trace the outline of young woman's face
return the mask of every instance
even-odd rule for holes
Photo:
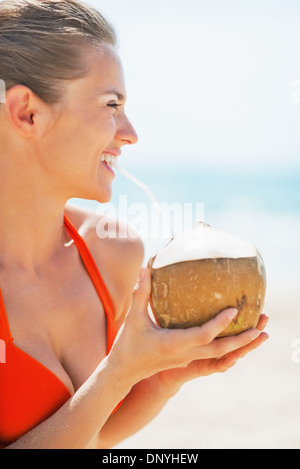
[[[122,146],[136,143],[137,139],[136,132],[126,116],[124,108],[126,97],[122,65],[115,49],[108,45],[101,47],[97,53],[93,52],[89,55],[90,69],[89,73],[85,78],[72,81],[68,83],[61,108],[43,142],[43,161],[44,169],[51,175],[56,191],[64,191],[69,198],[74,197],[91,199],[106,202],[111,199],[112,183],[115,176],[113,171],[102,159],[103,155],[120,156]]]

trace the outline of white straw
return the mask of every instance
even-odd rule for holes
[[[132,182],[142,189],[148,195],[149,199],[153,202],[157,209],[163,217],[164,214],[157,200],[148,186],[124,169],[115,163],[110,162],[111,166],[114,168]],[[174,236],[172,227],[170,227],[170,235],[173,239]]]
[[[139,180],[127,171],[122,168],[116,164],[112,164],[113,167],[130,180],[146,192],[150,199],[153,203],[159,205],[158,201],[157,201],[149,187],[145,184]]]

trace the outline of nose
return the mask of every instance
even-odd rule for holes
[[[117,129],[116,137],[122,145],[130,144],[131,145],[136,144],[138,141],[138,136],[134,128],[129,119],[128,119],[125,115]]]

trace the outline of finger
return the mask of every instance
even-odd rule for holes
[[[194,375],[189,379],[193,379],[202,376],[208,376],[215,373],[222,373],[233,367],[236,363],[240,357],[239,353],[235,351],[223,357],[203,360],[197,360],[190,364],[195,366],[195,370]]]
[[[251,329],[235,336],[224,337],[215,339],[211,344],[207,345],[206,349],[206,353],[208,353],[210,357],[220,358],[229,353],[240,349],[248,345],[256,339],[262,333],[256,329]]]
[[[254,350],[264,343],[267,339],[268,341],[269,336],[267,333],[263,332],[256,338],[256,339],[249,344],[245,346],[240,348],[237,352],[239,353],[241,358],[242,358],[248,354],[250,352]]]
[[[138,282],[135,287],[133,292],[132,299],[131,311],[139,313],[144,310],[146,310],[151,292],[151,277],[149,269],[143,267],[140,271]]]
[[[269,321],[269,316],[267,314],[263,313],[260,317],[258,324],[255,328],[261,331],[264,330],[267,325]]]
[[[237,309],[230,308],[221,312],[217,316],[200,327],[191,328],[189,331],[191,336],[190,339],[191,340],[190,345],[204,345],[209,344],[221,333],[225,330],[238,313]]]
[[[221,373],[225,372],[229,369],[233,367],[241,357],[239,353],[235,352],[233,352],[224,357],[219,359],[215,359],[215,364],[216,372]]]

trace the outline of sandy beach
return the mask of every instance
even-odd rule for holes
[[[158,417],[142,430],[118,445],[115,449],[270,449],[300,449],[300,364],[297,359],[300,355],[293,346],[294,341],[300,338],[299,302],[300,294],[295,285],[291,285],[290,289],[286,286],[284,292],[274,286],[267,293],[265,310],[270,316],[270,322],[267,328],[270,338],[261,348],[244,358],[233,368],[225,373],[199,379],[184,386],[181,390],[167,405]]]

